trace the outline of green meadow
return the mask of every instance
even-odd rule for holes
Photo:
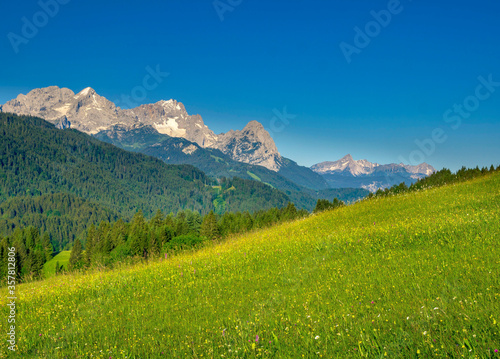
[[[65,269],[66,269],[69,261],[71,251],[62,251],[55,256],[49,261],[44,264],[43,269],[43,273],[46,279],[47,278],[55,275],[56,267],[57,263]]]
[[[196,252],[186,252],[170,258],[109,271],[59,275],[46,280],[17,286],[16,354],[10,353],[4,340],[0,357],[39,358],[284,358],[499,358],[500,344],[500,177],[498,173],[462,183],[389,197],[371,199],[289,223],[231,238],[221,243],[214,243]],[[4,287],[1,292],[2,317],[7,318],[6,291]],[[2,319],[1,331],[7,332],[6,321]]]

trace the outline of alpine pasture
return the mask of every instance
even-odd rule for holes
[[[39,358],[355,358],[420,358],[433,357],[500,358],[500,177],[498,173],[462,183],[384,198],[376,198],[264,230],[253,232],[210,245],[196,252],[186,252],[169,258],[115,270],[59,275],[46,280],[17,285],[17,352],[11,353],[4,342],[0,357]],[[8,316],[6,287],[1,289],[3,318]],[[2,320],[2,331],[7,333],[7,322]]]

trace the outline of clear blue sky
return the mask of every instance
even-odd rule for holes
[[[270,129],[275,109],[295,115],[283,129],[272,133],[281,154],[307,166],[326,160],[335,160],[350,152],[354,158],[383,163],[400,162],[401,158],[423,160],[438,168],[500,164],[500,87],[490,86],[493,92],[480,88],[481,100],[474,101],[479,75],[500,82],[500,2],[492,0],[461,1],[401,0],[399,7],[393,2],[369,0],[289,0],[285,1],[239,0],[220,0],[218,4],[232,7],[220,17],[212,0],[126,1],[64,0],[53,17],[40,15],[41,7],[37,1],[25,0],[21,2],[5,1],[0,5],[2,14],[0,50],[0,104],[34,88],[56,85],[78,91],[88,86],[113,101],[140,85],[147,74],[146,65],[171,74],[157,88],[148,91],[143,103],[173,98],[184,103],[189,113],[202,115],[206,124],[217,133],[240,128],[254,118]],[[339,44],[354,46],[355,26],[365,32],[368,23],[369,44],[351,54],[349,64]],[[444,121],[443,113],[466,100],[470,111],[463,115],[459,127],[456,118]],[[391,19],[377,29],[372,13],[391,8]],[[36,35],[23,36],[23,17],[39,25]],[[430,143],[432,131],[441,127],[447,140]],[[425,140],[431,150],[426,155],[414,142]],[[24,37],[25,41],[13,46],[11,33]]]

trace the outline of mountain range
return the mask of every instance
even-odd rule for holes
[[[302,166],[280,154],[271,136],[258,121],[251,121],[241,130],[231,130],[225,133],[215,134],[203,121],[201,115],[189,115],[183,104],[175,100],[159,101],[153,104],[146,104],[130,109],[121,109],[89,87],[75,94],[72,90],[55,86],[35,89],[0,106],[0,111],[40,117],[54,124],[60,129],[69,128],[76,129],[122,148],[152,155],[172,164],[192,164],[212,177],[237,177],[260,181],[279,189],[287,191],[293,201],[298,193],[308,192],[313,197],[317,197],[319,192],[333,188],[362,188],[372,191],[404,182],[409,184],[433,172],[434,168],[424,163],[418,166],[411,166],[400,164],[381,165],[364,160],[356,161],[349,155],[337,161],[319,163],[310,168]]]
[[[329,161],[316,164],[311,167],[312,170],[323,176],[331,188],[341,188],[347,186],[364,188],[373,192],[380,188],[386,188],[402,182],[408,183],[412,183],[433,173],[436,170],[431,166],[425,163],[416,166],[406,165],[402,163],[398,164],[389,164],[383,165],[365,160],[354,160],[352,156],[348,154],[341,159],[336,161]]]

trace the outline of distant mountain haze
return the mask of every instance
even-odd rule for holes
[[[337,161],[328,161],[313,165],[310,169],[323,176],[328,183],[333,188],[340,188],[349,183],[353,187],[365,188],[371,191],[375,191],[380,188],[386,188],[399,183],[404,182],[408,184],[413,183],[418,179],[431,175],[435,170],[433,167],[425,163],[415,166],[400,164],[389,164],[383,165],[365,160],[354,160],[350,154]]]

